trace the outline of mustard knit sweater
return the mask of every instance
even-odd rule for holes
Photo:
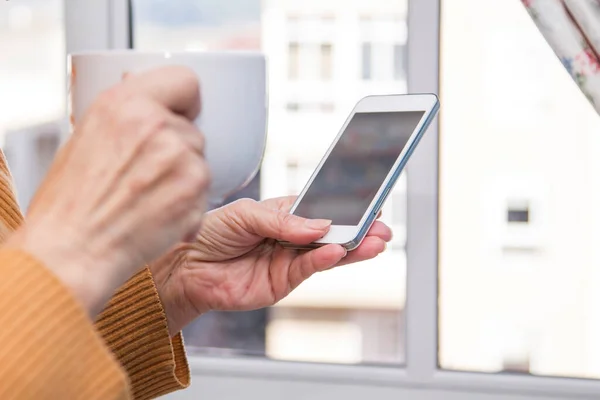
[[[150,272],[147,268],[128,281],[114,296],[94,325],[78,302],[64,285],[38,261],[26,253],[0,248],[0,399],[83,399],[87,400],[140,399],[152,398],[189,386],[190,377],[181,334],[171,339],[168,332],[166,317]],[[17,205],[4,155],[0,151],[0,242],[4,241],[23,221],[23,216]]]

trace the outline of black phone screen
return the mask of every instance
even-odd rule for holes
[[[423,115],[425,111],[411,111],[409,112],[380,112],[356,113],[348,124],[343,133],[295,210],[293,214],[306,218],[332,220],[334,225],[357,226],[401,153],[405,147]]]

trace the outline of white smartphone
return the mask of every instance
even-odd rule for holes
[[[439,109],[438,97],[433,94],[367,96],[358,102],[293,206],[290,213],[309,219],[327,219],[332,221],[331,229],[326,236],[311,244],[301,246],[286,242],[280,242],[285,247],[299,249],[313,248],[329,244],[340,244],[350,252],[359,246],[371,227],[404,167]]]

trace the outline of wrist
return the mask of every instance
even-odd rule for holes
[[[150,270],[159,295],[162,306],[166,316],[170,336],[173,337],[181,331],[186,326],[201,314],[195,306],[190,301],[185,291],[185,287],[181,273],[185,270],[186,258],[190,245],[186,243],[181,243],[173,248],[165,255],[155,261],[148,266]]]
[[[47,230],[28,225],[24,225],[11,236],[3,246],[18,249],[27,253],[39,260],[49,270],[67,287],[86,310],[92,319],[101,311],[112,292],[107,268],[84,251],[85,246],[77,243],[75,239],[63,236],[52,230]]]
[[[183,328],[188,324],[185,322],[185,315],[181,308],[177,306],[178,299],[175,293],[171,290],[171,285],[163,286],[162,290],[158,290],[160,300],[166,317],[169,336],[173,337],[183,330]]]

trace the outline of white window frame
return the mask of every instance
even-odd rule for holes
[[[512,399],[588,399],[600,397],[600,381],[444,371],[439,369],[437,357],[438,245],[437,229],[438,219],[438,125],[434,123],[410,163],[408,173],[408,238],[407,245],[408,267],[406,313],[407,317],[406,368],[324,365],[271,361],[266,359],[201,357],[190,355],[189,359],[194,382],[190,389],[168,396],[173,399],[238,399],[241,393],[244,397],[265,400],[277,399],[346,400],[371,398],[380,400],[397,399],[491,400]],[[130,23],[128,4],[127,0],[65,0],[66,47],[68,53],[85,50],[118,49],[128,48]],[[410,92],[438,92],[440,0],[409,0],[408,25],[408,87]]]

